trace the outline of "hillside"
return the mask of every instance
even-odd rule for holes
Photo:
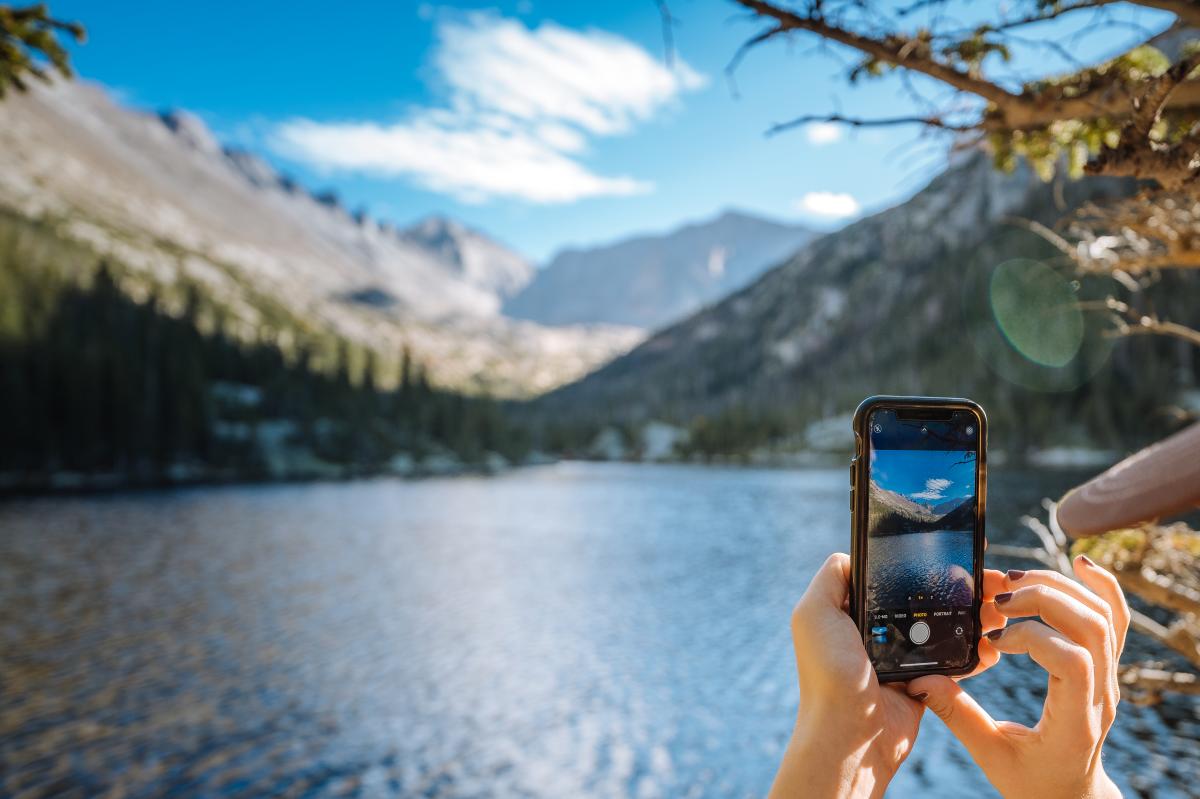
[[[501,302],[524,284],[532,270],[522,258],[478,233],[444,220],[431,220],[401,232],[360,212],[350,213],[330,194],[312,194],[251,153],[225,149],[195,116],[182,112],[147,114],[120,107],[101,87],[81,82],[58,82],[7,98],[0,106],[0,207],[125,268],[122,287],[141,296],[191,282],[241,322],[242,336],[260,335],[266,304],[307,325],[370,348],[393,364],[406,346],[428,368],[431,381],[442,386],[514,397],[540,392],[583,374],[633,344],[640,333],[610,326],[586,326],[556,329],[499,317]],[[286,331],[272,330],[265,334],[287,340]]]
[[[1085,446],[1122,446],[1150,439],[1170,423],[1165,408],[1197,380],[1197,354],[1171,341],[1143,337],[1115,341],[1102,314],[1085,314],[1083,339],[1077,355],[1063,367],[1042,366],[1019,355],[996,326],[990,305],[989,282],[998,265],[1022,256],[1062,265],[1048,245],[1011,219],[1020,216],[1054,224],[1072,205],[1130,191],[1126,183],[1093,179],[1056,186],[1042,183],[1026,171],[1000,174],[982,154],[963,156],[910,200],[819,239],[745,289],[650,337],[627,355],[536,403],[533,410],[592,424],[615,423],[627,428],[655,418],[690,427],[701,454],[715,454],[783,437],[795,441],[814,421],[847,415],[864,396],[883,393],[970,396],[982,402],[992,422],[992,441],[1015,453],[1056,442]],[[1167,274],[1133,299],[1168,317],[1195,324],[1200,310],[1186,302],[1180,285],[1195,285],[1195,275]],[[1081,280],[1076,291],[1083,298],[1101,298],[1115,289],[1111,281]]]
[[[975,501],[973,497],[960,498],[931,507],[918,503],[899,493],[883,488],[873,480],[869,483],[869,504],[868,527],[870,536],[881,536],[940,530],[967,530],[974,528]]]
[[[504,304],[505,314],[551,325],[586,323],[605,323],[657,330],[744,286],[792,254],[814,236],[804,227],[776,222],[731,210],[710,220],[684,226],[664,234],[639,236],[600,247],[564,250],[553,258],[522,291]]]
[[[931,529],[940,517],[935,511],[896,492],[884,489],[873,480],[869,484],[869,506],[868,526],[869,534],[873,536],[905,533]]]

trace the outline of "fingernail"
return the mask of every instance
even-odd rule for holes
[[[1009,601],[1013,596],[1012,592],[1005,592],[995,595],[994,600],[995,604],[1003,604]]]
[[[927,692],[919,692],[915,694],[910,694],[911,698],[916,700],[922,702],[927,698],[928,694]]]
[[[987,638],[994,641],[999,639],[1004,633],[1004,628],[989,631],[986,635]]]
[[[1024,577],[1026,573],[1026,570],[1010,569],[1007,573],[1007,577],[1009,581],[1017,581]]]
[[[1080,555],[1079,558],[1088,566],[1092,567],[1096,567],[1095,562],[1085,555]]]

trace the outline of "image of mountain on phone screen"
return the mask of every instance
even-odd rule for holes
[[[976,509],[976,448],[959,423],[930,421],[911,424],[889,420],[874,426],[869,456],[865,601],[870,627],[863,636],[875,662],[885,669],[950,666],[966,662],[973,642],[974,548]]]

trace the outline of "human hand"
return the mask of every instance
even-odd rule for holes
[[[1021,621],[989,635],[992,647],[1005,654],[1026,653],[1050,674],[1042,717],[1033,729],[1009,721],[996,722],[952,680],[932,675],[908,682],[907,692],[923,699],[967,749],[994,787],[1007,797],[1085,798],[1121,795],[1104,771],[1100,759],[1102,743],[1114,719],[1119,696],[1117,666],[1130,622],[1130,612],[1115,577],[1082,555],[1074,560],[1074,571],[1083,585],[1052,571],[1009,572],[1004,579],[1006,592],[995,596],[995,608],[1008,618],[1039,616],[1042,621]]]
[[[796,726],[771,791],[771,797],[837,797],[880,796],[914,744],[924,705],[906,695],[900,684],[880,685],[863,645],[861,634],[848,612],[850,581],[850,558],[838,552],[826,559],[793,611],[791,622],[800,689],[800,705]],[[1007,620],[987,601],[980,612],[983,632],[1002,627]],[[1000,653],[985,639],[980,641],[978,673],[997,662]],[[1004,574],[987,570],[984,581],[984,599],[1003,589]]]

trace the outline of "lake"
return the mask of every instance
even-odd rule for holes
[[[868,545],[868,606],[890,609],[908,607],[918,593],[923,593],[931,604],[971,607],[974,596],[974,584],[971,578],[973,568],[975,533],[973,529],[912,532],[870,537]]]
[[[556,797],[743,797],[766,792],[791,726],[798,698],[788,628],[789,611],[826,553],[849,547],[847,470],[781,470],[565,463],[486,477],[208,488],[108,496],[17,500],[0,505],[0,795],[53,795]],[[1109,770],[1130,795],[1185,796],[1199,783],[1197,704],[1177,699],[1155,710],[1124,706],[1106,749]],[[915,751],[892,785],[891,796],[955,797],[994,794],[938,720],[927,713]],[[971,689],[994,714],[1031,724],[1040,710],[1045,674],[1016,656],[971,682]],[[997,467],[990,477],[990,539],[1013,540],[1016,517],[1071,481],[1063,475],[1007,474]]]

